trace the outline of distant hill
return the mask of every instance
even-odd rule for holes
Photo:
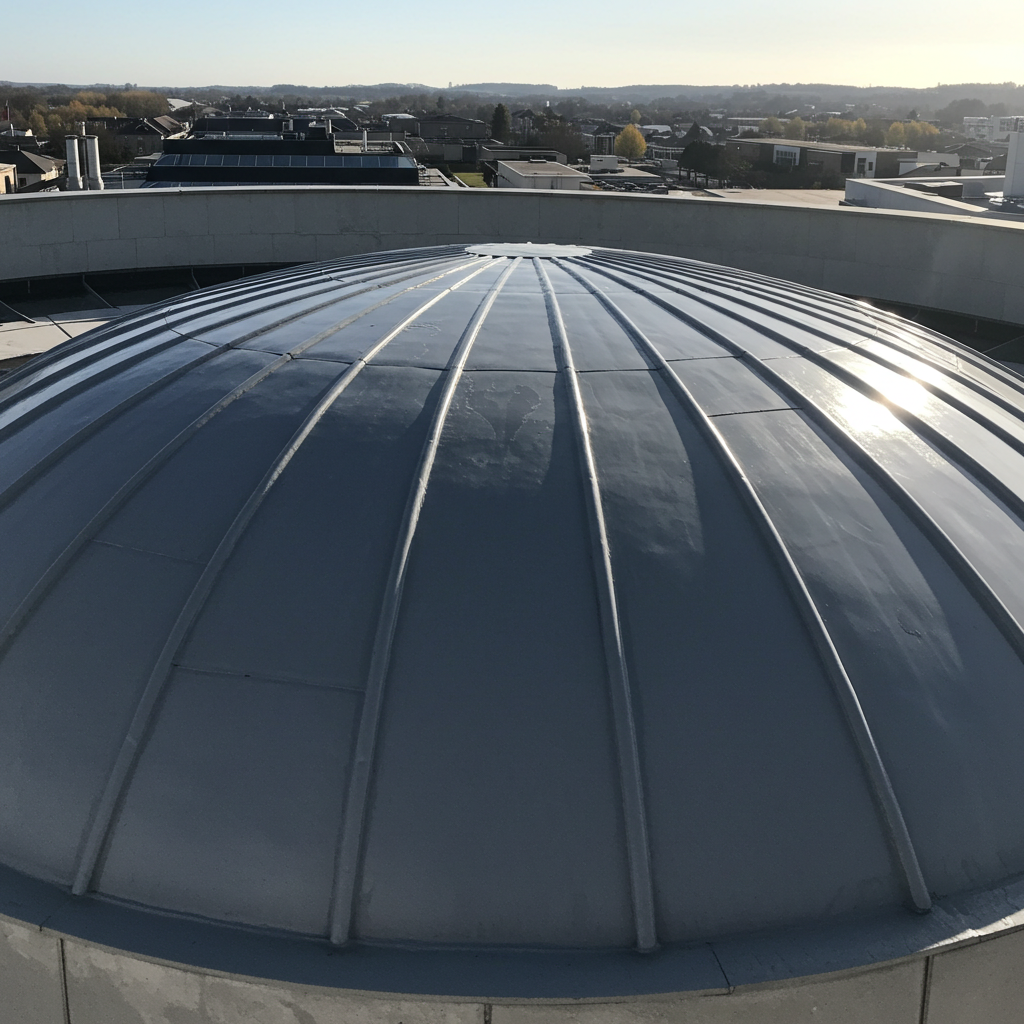
[[[675,107],[682,110],[709,109],[742,115],[783,113],[793,108],[842,111],[854,109],[864,116],[905,116],[912,110],[925,117],[957,100],[976,99],[991,105],[1005,105],[1010,113],[1024,112],[1024,86],[1010,82],[942,84],[926,88],[891,86],[862,87],[825,83],[783,83],[748,85],[636,84],[604,87],[590,86],[563,88],[548,84],[494,82],[490,83],[463,83],[450,88],[419,83],[352,84],[316,87],[297,84],[254,85],[156,86],[136,85],[132,88],[148,88],[172,96],[219,103],[221,97],[242,97],[258,103],[303,100],[313,103],[374,101],[418,97],[412,106],[432,106],[434,97],[446,93],[454,103],[471,104],[476,95],[487,105],[504,99],[519,106],[540,106],[577,100],[594,104]],[[76,91],[80,89],[117,89],[125,86],[96,84],[82,85],[32,83],[37,87]],[[27,83],[4,82],[0,85],[14,89]]]

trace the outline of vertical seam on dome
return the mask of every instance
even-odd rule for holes
[[[329,939],[335,945],[343,945],[350,940],[357,879],[363,855],[369,796],[386,685],[411,549],[447,416],[470,351],[493,304],[508,278],[521,261],[517,257],[502,271],[473,313],[448,362],[444,386],[435,409],[408,497],[392,556],[375,632],[346,797],[339,831],[329,918]]]
[[[0,628],[0,654],[4,651],[24,621],[32,612],[84,545],[95,536],[116,512],[198,431],[232,403],[297,356],[397,297],[389,296],[309,338],[271,362],[235,387],[184,428],[161,448],[121,486],[82,528],[47,568]],[[75,446],[69,442],[84,440],[78,432],[10,485],[0,496],[1,509],[43,472]],[[408,293],[440,278],[433,278],[400,291],[399,295]],[[359,295],[376,289],[367,288],[353,294]],[[456,269],[475,265],[475,260]]]
[[[862,763],[888,838],[915,909],[923,913],[931,909],[931,900],[902,811],[858,696],[819,610],[789,549],[745,471],[723,436],[658,349],[626,316],[616,304],[571,267],[565,266],[565,271],[588,289],[629,334],[642,353],[649,358],[717,455],[766,540],[811,637],[843,712]]]
[[[81,895],[89,889],[123,794],[126,790],[177,654],[210,596],[220,574],[268,493],[322,417],[373,357],[421,315],[447,295],[485,270],[490,261],[485,263],[417,308],[343,371],[322,394],[232,521],[184,604],[153,667],[102,793],[87,834],[72,887],[72,894]]]
[[[611,701],[619,768],[619,782],[623,807],[631,896],[637,949],[644,953],[657,948],[656,916],[648,828],[633,702],[615,585],[611,550],[604,513],[600,484],[576,368],[558,302],[542,261],[534,257],[533,262],[543,289],[554,346],[572,410],[573,427],[582,472],[591,541],[591,550],[600,614],[600,623]]]

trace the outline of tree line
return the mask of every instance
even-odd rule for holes
[[[80,90],[75,92],[27,87],[11,90],[3,98],[14,127],[20,130],[30,129],[34,135],[57,140],[67,134],[74,134],[76,123],[97,117],[150,117],[168,114],[167,97],[149,90],[125,89],[103,92],[95,90]]]
[[[762,120],[758,127],[758,134],[770,137],[778,137],[794,140],[808,140],[843,143],[859,143],[869,146],[885,146],[917,149],[940,144],[941,133],[933,124],[915,119],[890,123],[887,129],[875,120],[869,124],[863,117],[852,120],[834,117],[829,117],[825,122],[805,121],[798,116],[784,122],[773,116]]]

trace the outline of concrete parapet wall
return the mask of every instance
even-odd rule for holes
[[[833,291],[1024,324],[1024,223],[900,211],[729,202],[685,202],[670,197],[522,190],[395,188],[225,188],[138,190],[15,196],[0,200],[0,280],[143,268],[316,261],[367,252],[433,244],[506,241],[570,243],[640,250],[682,256],[758,272]]]
[[[442,1024],[863,1024],[1018,1024],[1024,995],[1024,932],[1012,931],[928,957],[917,957],[864,970],[709,992],[592,1000],[488,1000],[486,995],[461,999],[339,990],[218,973],[136,956],[0,916],[0,1019],[21,1024],[192,1024]]]

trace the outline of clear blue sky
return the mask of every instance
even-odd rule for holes
[[[1019,0],[991,0],[973,13],[952,0],[867,0],[854,4],[799,0],[770,4],[757,0],[735,0],[697,6],[672,0],[649,0],[645,4],[525,2],[510,4],[407,0],[358,4],[302,0],[283,5],[262,0],[162,4],[117,0],[85,8],[68,0],[54,0],[43,9],[30,3],[7,5],[5,39],[21,41],[0,60],[0,78],[18,81],[174,85],[297,83],[316,86],[387,82],[418,82],[438,86],[484,81],[544,82],[563,87],[640,83],[751,84],[762,82],[828,82],[855,85],[931,86],[940,83],[1023,81],[1024,47],[1013,27],[1022,25]]]

